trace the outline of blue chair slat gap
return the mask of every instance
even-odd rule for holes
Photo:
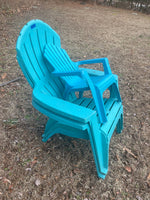
[[[72,61],[65,50],[61,48],[61,41],[59,35],[49,26],[40,20],[32,20],[25,25],[21,31],[16,44],[17,58],[19,64],[26,78],[33,89],[32,98],[32,103],[34,107],[49,118],[44,132],[42,136],[43,137],[42,141],[45,142],[56,133],[63,134],[72,137],[90,140],[97,171],[99,177],[104,179],[108,171],[109,145],[111,137],[116,127],[117,133],[121,133],[123,126],[123,108],[118,87],[118,77],[112,73],[107,58],[102,58],[90,60],[85,60],[77,62]],[[103,64],[104,71],[81,68],[78,66],[85,64],[92,64],[101,63]],[[110,92],[110,98],[103,98],[103,92],[108,88]],[[84,91],[91,90],[92,96],[88,98],[84,96]],[[80,95],[76,97],[76,91],[78,91]]]

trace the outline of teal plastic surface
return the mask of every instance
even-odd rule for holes
[[[43,135],[42,135],[44,143],[52,136],[57,133],[63,134],[72,137],[91,140],[90,141],[97,170],[98,176],[104,179],[108,171],[109,149],[109,145],[111,137],[116,127],[117,133],[121,133],[123,126],[123,108],[118,87],[118,77],[112,73],[107,58],[103,58],[76,62],[71,61],[66,51],[61,48],[61,43],[59,35],[49,26],[40,20],[32,20],[25,25],[21,31],[16,44],[17,58],[19,64],[25,76],[33,90],[32,99],[32,103],[34,107],[49,118]],[[94,63],[103,63],[104,72],[90,69],[79,68],[79,65],[87,64],[91,64]],[[84,90],[91,90],[93,97],[89,98],[83,96]],[[103,98],[103,92],[108,88],[110,91],[110,98]],[[76,97],[75,92],[80,91],[79,97]]]

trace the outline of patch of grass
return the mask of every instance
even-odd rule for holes
[[[28,160],[24,160],[22,163],[22,166],[26,166],[30,161],[31,163],[31,159],[26,159]]]
[[[29,114],[25,115],[25,119],[28,119],[26,120],[31,119],[32,115],[27,115]]]
[[[121,73],[118,74],[119,77],[123,77],[123,74]]]
[[[18,123],[18,119],[16,118],[12,119],[3,120],[4,124],[11,125]]]
[[[16,55],[16,49],[10,49],[9,52],[9,54],[13,54]]]

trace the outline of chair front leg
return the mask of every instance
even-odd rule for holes
[[[107,122],[107,120],[105,108],[104,104],[103,93],[100,88],[96,87],[95,86],[96,92],[96,96],[93,96],[95,101],[97,101],[97,105],[98,104],[96,108],[100,119],[100,122],[103,123]]]
[[[51,137],[55,134],[55,130],[57,126],[57,121],[53,120],[54,119],[49,118],[48,122],[47,122],[45,130],[43,135],[42,136],[42,141],[45,142]]]
[[[109,155],[109,143],[108,139],[107,134],[103,133],[99,128],[97,123],[97,119],[96,118],[94,119],[93,117],[93,119],[90,124],[92,124],[91,125],[88,132],[91,145],[94,157],[95,162],[98,175],[99,178],[105,179],[105,177],[108,171]]]

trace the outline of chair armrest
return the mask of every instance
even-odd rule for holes
[[[102,63],[103,65],[104,70],[105,74],[112,74],[108,59],[106,58],[98,58],[96,59],[84,60],[76,62],[76,65],[80,66],[78,65],[91,64]]]
[[[104,76],[105,75],[103,71],[96,70],[92,69],[85,68],[81,68],[79,69],[87,71],[90,76]],[[118,83],[118,75],[114,74],[113,75],[115,78]]]
[[[96,115],[96,111],[91,110],[89,109],[75,104],[56,97],[54,97],[41,91],[42,90],[38,87],[36,87],[33,89],[32,98],[32,103],[36,109],[36,107],[38,107],[37,109],[48,116],[49,118],[51,113],[52,114],[58,117],[59,119],[59,117],[63,118],[67,120],[70,120],[81,123],[86,123],[90,120],[92,116]],[[38,105],[40,106],[37,106]]]
[[[101,71],[87,68],[79,68],[82,70],[87,71],[87,73],[91,76],[104,76],[105,75],[104,71]]]
[[[56,71],[52,72],[52,75],[57,76],[78,76],[82,77],[82,70],[75,70],[77,71],[72,71],[58,72]]]

